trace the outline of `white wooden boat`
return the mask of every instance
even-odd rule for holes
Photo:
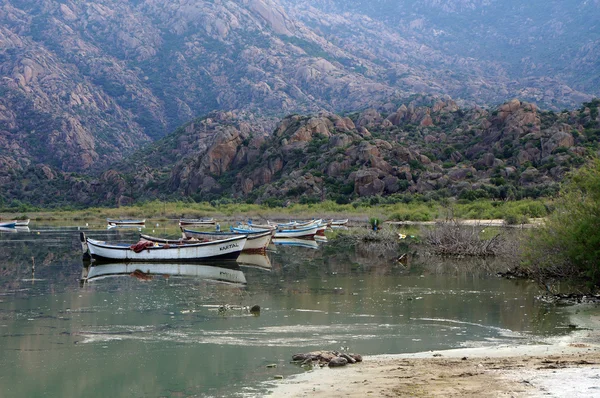
[[[321,225],[323,224],[323,220],[321,219],[315,219],[317,220],[301,221],[297,222],[296,227],[306,227],[314,225]]]
[[[107,222],[110,227],[110,225],[115,226],[138,226],[145,225],[145,219],[111,219],[107,218]]]
[[[243,229],[256,232],[257,231],[261,231],[268,230],[273,231],[278,228],[274,225],[268,224],[258,224],[252,223],[250,222],[246,224],[240,223],[238,222],[237,226],[234,228]]]
[[[179,226],[184,226],[203,225],[215,225],[216,221],[212,218],[205,218],[203,219],[180,219],[179,222]]]
[[[271,240],[271,231],[269,230],[254,231],[248,232],[206,232],[182,229],[183,236],[188,239],[193,238],[201,240],[213,240],[234,237],[242,235],[246,235],[247,239],[243,249],[245,251],[265,251]]]
[[[17,220],[15,221],[15,225],[18,227],[27,227],[29,225],[30,219],[27,219],[23,220]]]
[[[287,229],[278,229],[275,231],[274,238],[311,238],[315,236],[319,227],[318,225],[313,225],[315,226],[310,226],[305,228]]]
[[[274,227],[278,229],[297,229],[306,228],[311,226],[318,225],[318,226],[323,224],[322,219],[316,219],[318,220],[300,221],[292,221],[285,223],[278,223],[267,221],[269,226]]]
[[[227,268],[209,265],[178,263],[106,263],[108,264],[94,265],[89,267],[86,274],[83,279],[88,282],[101,279],[120,276],[139,275],[150,278],[155,275],[165,276],[186,277],[193,277],[221,283],[236,284],[245,285],[247,282],[244,273],[238,266],[235,268]]]
[[[0,227],[5,228],[15,228],[16,226],[16,220],[12,220],[10,221],[0,221]]]
[[[332,220],[330,221],[330,225],[333,227],[337,227],[344,226],[347,224],[349,220],[347,219],[344,219],[340,220]]]
[[[266,228],[263,226],[257,226],[245,224],[240,224],[235,227],[231,227],[230,230],[235,233],[242,234],[261,233],[266,232],[270,232],[271,236],[275,235],[276,228],[268,226]]]
[[[271,221],[268,220],[267,223],[270,227],[277,228],[287,228],[285,227],[291,228],[297,225],[296,221],[292,221],[285,223],[279,223]]]
[[[106,229],[109,230],[117,228],[118,229],[136,229],[141,230],[142,228],[146,228],[144,224],[140,225],[132,224],[131,225],[127,224],[118,225],[112,224],[108,224],[110,225],[107,225]]]
[[[273,243],[278,246],[291,246],[308,248],[313,249],[318,249],[318,245],[316,241],[312,239],[285,238],[273,238]]]
[[[144,262],[148,261],[167,262],[195,262],[204,260],[231,259],[235,260],[243,248],[247,239],[246,235],[242,235],[236,237],[208,242],[202,242],[190,244],[164,244],[149,242],[139,242],[135,245],[119,243],[109,243],[88,238],[86,239],[87,247],[92,258],[101,261],[137,261]]]

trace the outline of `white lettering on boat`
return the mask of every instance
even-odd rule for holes
[[[227,250],[233,248],[237,248],[240,246],[236,243],[231,243],[233,244],[230,244],[226,246],[220,247],[220,251]]]

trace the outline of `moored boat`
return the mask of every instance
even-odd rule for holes
[[[107,221],[108,225],[117,226],[138,226],[145,225],[145,219],[111,219],[107,218]]]
[[[182,226],[205,225],[215,225],[216,221],[212,218],[194,219],[183,219],[183,218],[179,220],[179,225]]]
[[[318,224],[304,228],[288,229],[278,229],[275,231],[274,238],[311,238],[315,236],[319,228]]]
[[[256,226],[252,224],[248,225],[249,224],[240,224],[235,227],[231,227],[230,230],[235,233],[242,234],[270,232],[271,236],[275,235],[276,228],[269,226]]]
[[[332,227],[336,227],[345,226],[348,222],[350,220],[346,219],[343,219],[339,220],[331,220],[330,222],[330,226]]]
[[[234,268],[227,268],[218,266],[186,263],[175,264],[171,263],[106,263],[108,264],[94,265],[89,267],[83,279],[87,282],[111,277],[124,276],[141,276],[150,280],[154,275],[184,277],[193,277],[221,283],[245,285],[247,282],[244,274],[237,264]]]
[[[285,223],[276,223],[271,221],[267,221],[269,227],[270,226],[279,229],[298,229],[310,227],[315,225],[319,226],[322,225],[326,226],[321,218],[316,220],[302,221],[292,221]]]
[[[142,241],[135,244],[117,243],[110,243],[87,238],[85,241],[90,254],[93,259],[100,261],[138,261],[142,262],[146,261],[169,262],[195,262],[205,260],[228,259],[234,260],[238,257],[244,246],[247,239],[246,235],[240,235],[235,237],[207,242],[202,242],[186,244],[176,244],[149,242]]]
[[[18,227],[25,227],[29,225],[30,219],[27,219],[23,220],[17,220],[15,221],[15,225]]]
[[[15,228],[16,226],[16,220],[12,220],[10,221],[0,221],[0,227],[5,228]]]
[[[243,249],[245,251],[265,251],[271,240],[271,230],[266,230],[243,232],[206,232],[182,229],[183,236],[188,239],[193,238],[203,240],[207,239],[208,240],[221,239],[230,237],[234,237],[242,235],[246,235],[247,239]]]

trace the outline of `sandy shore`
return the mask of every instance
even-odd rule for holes
[[[600,332],[595,329],[581,331],[543,345],[502,346],[434,351],[411,354],[366,357],[364,362],[340,368],[326,368],[318,369],[281,381],[269,394],[273,397],[328,397],[333,396],[356,397],[578,397],[600,397]]]

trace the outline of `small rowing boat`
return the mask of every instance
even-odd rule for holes
[[[179,222],[179,226],[184,226],[203,225],[215,225],[216,221],[212,218],[205,218],[203,219],[180,219]]]
[[[23,220],[17,220],[15,221],[15,225],[18,227],[25,227],[29,225],[30,219],[27,219]]]
[[[274,238],[311,238],[315,236],[317,232],[320,227],[319,225],[313,225],[305,228],[283,229],[278,229],[275,231]]]
[[[331,220],[329,224],[330,224],[331,227],[338,227],[345,226],[348,222],[350,220],[346,219],[342,219],[344,220]]]
[[[176,244],[141,241],[135,244],[121,243],[111,243],[88,238],[84,240],[92,259],[99,261],[121,261],[130,262],[134,261],[145,262],[149,261],[164,262],[196,262],[204,260],[230,259],[234,260],[238,257],[244,246],[247,238],[244,234],[236,237],[211,241],[185,244]]]
[[[113,226],[138,226],[145,225],[145,219],[109,219],[107,218],[108,225]]]

